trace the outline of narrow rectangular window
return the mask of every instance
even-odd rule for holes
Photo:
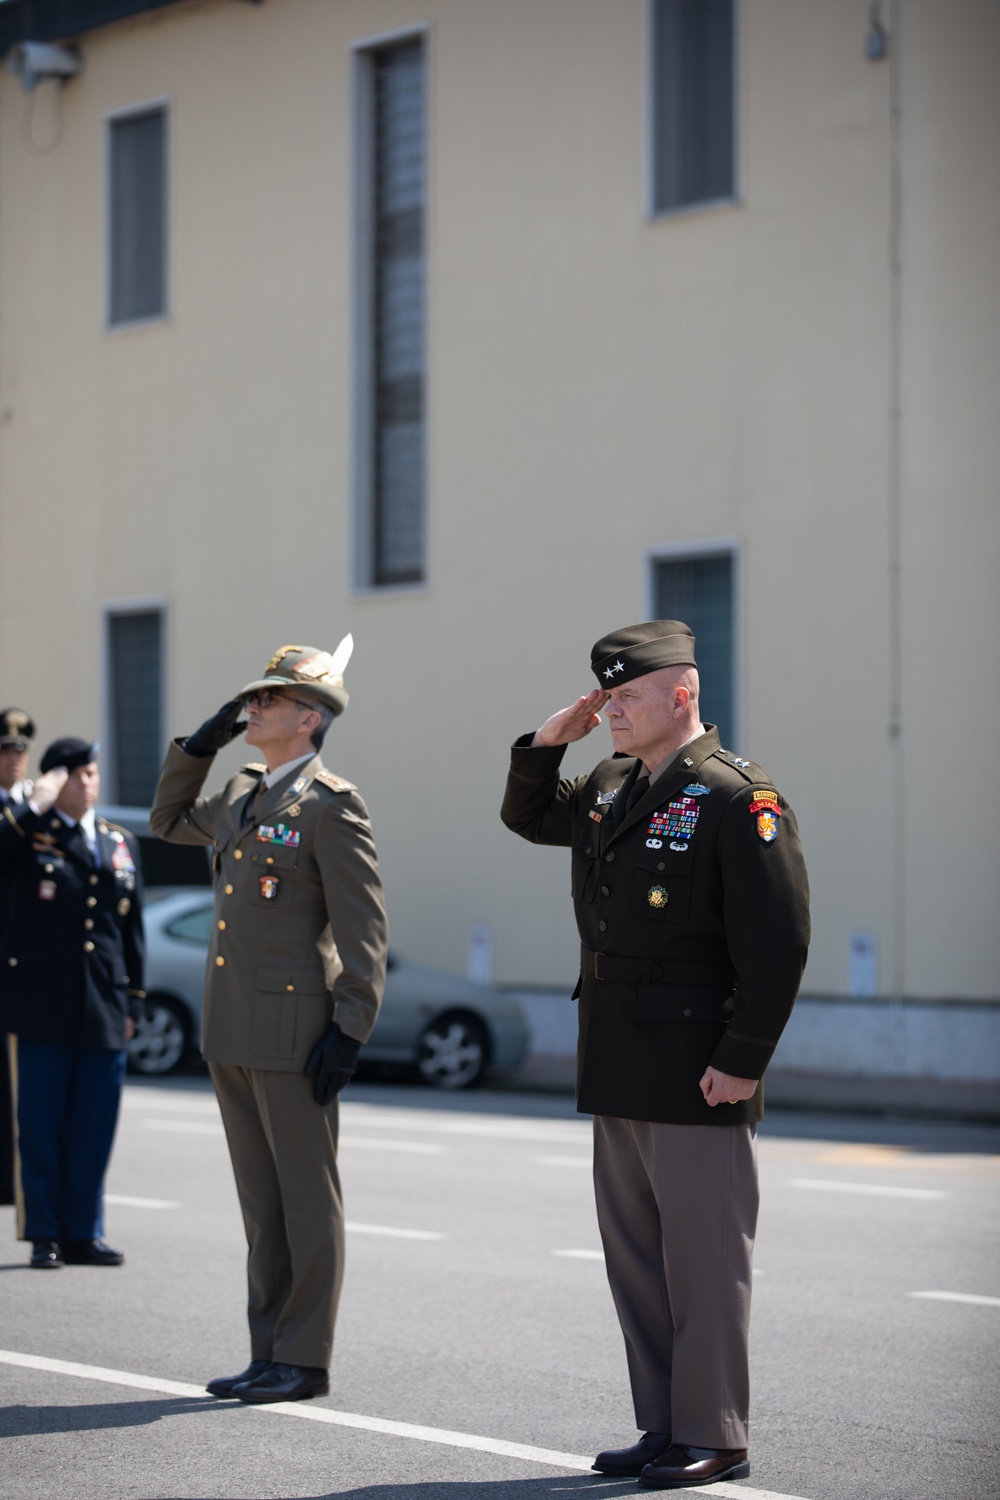
[[[166,276],[167,179],[166,168],[167,118],[164,107],[158,107],[109,121],[109,323],[114,325],[164,316],[167,309]]]
[[[108,614],[108,724],[111,740],[109,760],[114,782],[113,801],[126,807],[147,807],[151,804],[163,755],[163,659],[164,635],[162,610],[135,611]]]
[[[369,449],[363,468],[368,477],[363,507],[369,533],[363,551],[368,561],[364,583],[379,586],[422,582],[425,575],[425,61],[422,39],[410,39],[368,51],[362,59],[368,70],[366,96],[369,117],[362,129],[370,160],[362,165],[368,198],[364,217],[369,227],[364,278],[369,286],[367,344],[363,366],[369,373],[364,429]]]
[[[695,647],[701,687],[700,707],[703,720],[717,725],[722,745],[729,749],[736,749],[735,659],[734,558],[729,551],[700,555],[686,555],[654,559],[653,594],[655,617],[682,620],[690,626],[696,637]]]
[[[730,200],[735,196],[735,143],[734,0],[651,0],[650,39],[651,48],[652,212],[663,213],[703,203]]]

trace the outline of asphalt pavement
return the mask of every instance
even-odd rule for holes
[[[206,1079],[130,1083],[108,1183],[108,1239],[127,1252],[124,1267],[29,1271],[10,1209],[0,1209],[0,1491],[7,1500],[320,1500],[543,1500],[649,1493],[588,1472],[596,1449],[635,1440],[624,1356],[603,1267],[592,1199],[589,1126],[566,1097],[487,1092],[450,1096],[376,1083],[352,1087],[343,1106],[341,1155],[349,1226],[347,1271],[328,1398],[257,1409],[205,1396],[204,1380],[241,1369],[248,1358],[244,1317],[245,1244],[218,1111]],[[752,1339],[753,1395],[751,1477],[699,1492],[748,1500],[989,1500],[1000,1495],[996,1415],[1000,1402],[1000,1128],[773,1112],[760,1131],[762,1214],[757,1244]]]

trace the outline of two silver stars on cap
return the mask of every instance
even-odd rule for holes
[[[606,679],[610,679],[617,673],[625,670],[624,665],[619,659],[615,664],[604,671],[604,675]]]

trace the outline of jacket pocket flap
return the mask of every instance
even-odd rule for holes
[[[256,987],[259,992],[272,993],[279,993],[327,994],[328,988],[323,969],[291,963],[284,966],[257,967],[256,976]]]

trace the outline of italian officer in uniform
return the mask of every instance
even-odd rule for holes
[[[353,644],[349,636],[333,655],[309,646],[281,647],[262,673],[193,735],[170,745],[150,816],[151,828],[163,839],[212,846],[216,919],[208,958],[202,1040],[225,1126],[248,1242],[250,1365],[238,1375],[211,1380],[208,1391],[254,1404],[306,1398],[328,1392],[335,1319],[344,1268],[344,1217],[337,1161],[338,1100],[377,1017],[384,986],[387,936],[383,896],[368,812],[354,785],[325,769],[319,754],[325,731],[348,704],[342,675]],[[243,731],[265,762],[246,765],[216,795],[200,796],[216,752]]]
[[[599,685],[514,744],[502,815],[507,826],[532,842],[572,849],[572,890],[581,944],[577,1089],[579,1111],[594,1114],[594,1191],[609,1280],[625,1341],[639,1440],[630,1447],[599,1452],[594,1468],[613,1476],[635,1475],[647,1487],[679,1488],[747,1475],[748,1345],[752,1253],[758,1206],[755,1130],[763,1111],[762,1077],[790,1012],[803,971],[809,934],[807,881],[795,816],[764,770],[721,746],[716,728],[700,721],[694,635],[683,622],[665,620],[627,627],[597,641],[590,660]],[[616,753],[573,781],[559,777],[565,747],[598,727],[604,709]]]
[[[103,1241],[103,1181],[113,1141],[126,1062],[125,1046],[143,998],[143,939],[138,848],[128,832],[94,815],[100,784],[96,745],[80,738],[61,738],[47,748],[27,803],[4,806],[0,824],[0,871],[7,886],[11,917],[0,950],[5,1028],[11,1033],[12,1076],[16,1098],[20,1192],[18,1204],[18,1237],[32,1241],[31,1266],[53,1270],[67,1263],[109,1266],[122,1264],[123,1254]]]

